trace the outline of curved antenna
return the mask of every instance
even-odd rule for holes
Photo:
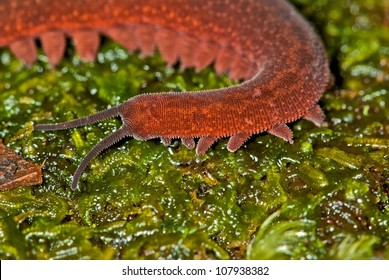
[[[78,167],[73,177],[72,187],[71,187],[73,190],[77,188],[78,182],[84,170],[89,163],[93,158],[112,145],[127,136],[129,136],[126,127],[122,126],[122,127],[108,136],[102,140],[95,146],[90,151],[84,158]]]
[[[55,124],[40,124],[35,126],[35,130],[40,131],[49,131],[62,130],[76,127],[94,123],[114,117],[119,116],[120,114],[121,109],[121,105],[115,107],[101,111],[95,114],[80,118],[72,121]]]

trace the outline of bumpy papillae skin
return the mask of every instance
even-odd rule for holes
[[[331,76],[324,47],[310,25],[284,0],[86,0],[1,0],[0,5],[0,46],[10,48],[15,55],[31,66],[37,58],[35,39],[41,40],[43,49],[53,66],[61,60],[65,47],[65,37],[72,37],[79,56],[86,61],[93,61],[99,46],[100,35],[107,35],[131,50],[140,49],[143,55],[150,55],[157,47],[170,66],[179,60],[183,67],[193,67],[200,70],[213,62],[217,73],[227,72],[231,78],[246,80],[239,85],[226,88],[195,92],[147,94],[137,96],[117,107],[67,123],[35,126],[37,130],[52,130],[65,129],[95,122],[115,116],[122,116],[123,126],[92,149],[80,165],[75,175],[72,187],[76,189],[79,178],[85,167],[94,156],[122,138],[129,136],[142,140],[161,138],[166,145],[174,138],[181,138],[184,145],[190,148],[196,148],[194,138],[198,138],[196,152],[201,155],[220,137],[230,137],[227,148],[234,152],[253,134],[267,131],[292,143],[292,131],[284,124],[300,118],[305,118],[319,124],[323,122],[324,116],[317,102],[323,93],[331,84]]]

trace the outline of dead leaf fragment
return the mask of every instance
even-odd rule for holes
[[[26,160],[15,152],[3,144],[0,138],[0,190],[5,190],[22,186],[28,186],[37,185],[42,183],[42,173],[41,166],[36,165]]]

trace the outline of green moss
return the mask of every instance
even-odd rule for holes
[[[278,210],[266,220],[262,225],[249,247],[248,254],[248,258],[253,259],[318,259],[325,251],[323,244],[317,236],[316,230],[317,226],[315,222],[307,219],[292,221],[282,221],[276,224],[272,225],[272,220],[277,218],[280,213]],[[295,245],[299,243],[299,247]]]
[[[114,145],[90,164],[79,184],[81,191],[70,191],[72,175],[85,154],[104,137],[120,126],[119,120],[110,120],[93,125],[70,130],[43,133],[34,131],[33,124],[71,120],[121,103],[139,93],[150,92],[194,90],[223,87],[233,83],[225,77],[217,77],[211,67],[197,74],[192,70],[179,71],[179,67],[167,68],[158,54],[142,59],[137,53],[131,55],[114,43],[105,39],[95,63],[81,63],[70,46],[65,58],[55,70],[50,70],[44,54],[31,69],[27,69],[6,50],[0,51],[0,136],[8,146],[37,164],[43,164],[44,182],[41,186],[14,189],[0,193],[0,259],[291,259],[357,259],[388,258],[389,194],[389,97],[388,90],[389,54],[388,19],[384,12],[389,7],[386,1],[340,0],[293,0],[297,6],[317,28],[326,43],[337,85],[324,95],[320,103],[326,114],[326,126],[318,127],[303,119],[289,125],[294,131],[295,144],[291,145],[267,133],[253,136],[247,144],[235,153],[228,153],[225,140],[218,141],[206,155],[199,157],[176,141],[168,148],[157,140],[142,142],[129,138]]]

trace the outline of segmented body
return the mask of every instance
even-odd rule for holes
[[[194,67],[199,70],[213,62],[218,73],[227,72],[234,79],[242,79],[247,81],[236,86],[199,92],[153,94],[134,97],[118,107],[65,124],[36,126],[37,130],[50,130],[63,129],[98,121],[119,114],[123,120],[123,127],[94,148],[79,167],[79,175],[91,158],[120,138],[131,136],[143,140],[160,137],[166,145],[173,138],[181,138],[187,147],[192,148],[196,146],[193,138],[200,138],[197,144],[197,153],[202,154],[220,137],[229,137],[228,150],[235,151],[253,134],[266,131],[292,142],[292,131],[284,124],[303,117],[319,124],[323,121],[323,115],[316,103],[331,83],[331,76],[324,48],[319,38],[307,22],[285,0],[146,0],[82,0],[53,1],[49,0],[2,0],[0,4],[0,46],[8,47],[29,65],[35,62],[37,55],[35,40],[40,38],[44,50],[54,67],[62,58],[67,35],[73,39],[79,55],[85,60],[93,60],[98,48],[100,35],[106,35],[126,46],[130,51],[139,48],[144,55],[151,54],[157,47],[169,65],[179,60],[184,67]]]

